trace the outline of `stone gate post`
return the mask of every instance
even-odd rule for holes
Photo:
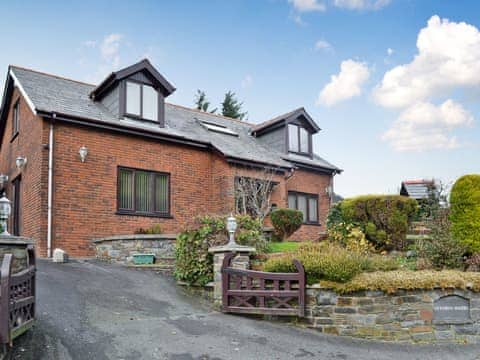
[[[245,246],[234,244],[230,244],[226,245],[209,248],[209,252],[214,255],[214,303],[221,306],[222,298],[222,275],[221,270],[224,258],[229,253],[235,253],[236,256],[232,262],[232,267],[240,269],[250,269],[250,255],[255,253],[256,249],[253,247]]]

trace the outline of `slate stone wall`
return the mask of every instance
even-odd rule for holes
[[[149,253],[155,254],[155,264],[172,265],[175,257],[174,250],[176,235],[172,234],[144,235],[138,235],[130,235],[116,236],[98,239],[93,241],[96,251],[96,257],[101,260],[125,264],[130,264],[132,261],[132,254]]]
[[[306,314],[307,320],[311,327],[325,333],[373,339],[396,341],[480,343],[480,294],[471,291],[454,289],[442,290],[418,290],[412,291],[400,290],[393,294],[388,294],[381,291],[363,291],[344,295],[340,295],[331,290],[321,289],[318,285],[307,288],[307,308]],[[438,306],[440,299],[448,299],[445,303],[452,304],[452,298],[455,302],[467,300],[468,306],[457,306],[453,312],[444,312],[452,306]],[[449,317],[446,321],[444,313]]]

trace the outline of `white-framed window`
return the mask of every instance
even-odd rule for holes
[[[157,121],[158,119],[158,92],[151,86],[131,81],[126,81],[126,94],[125,98],[126,108],[126,115],[148,120]]]
[[[305,128],[298,125],[292,124],[288,124],[288,151],[292,152],[304,154],[310,154],[310,134]]]

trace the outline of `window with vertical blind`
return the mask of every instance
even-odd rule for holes
[[[153,216],[170,216],[170,183],[169,174],[143,170],[120,167],[118,169],[117,201],[119,213],[140,215]]]
[[[303,214],[303,222],[307,224],[319,224],[318,213],[318,195],[298,192],[293,192],[289,191],[288,194],[288,208],[295,209],[301,211]]]

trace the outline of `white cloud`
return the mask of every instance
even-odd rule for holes
[[[374,90],[373,94],[376,101],[381,105],[387,107],[405,107],[420,100],[425,100],[445,93],[459,87],[468,87],[480,85],[480,33],[477,28],[464,22],[456,23],[445,19],[441,19],[437,16],[431,16],[427,26],[420,31],[417,40],[418,53],[410,63],[398,66],[386,72],[381,82]]]
[[[373,96],[376,102],[384,107],[401,109],[402,112],[392,126],[383,136],[384,140],[390,142],[395,149],[401,151],[419,151],[431,149],[450,149],[460,145],[453,132],[456,128],[473,124],[473,116],[460,104],[450,99],[445,101],[440,105],[434,105],[435,100],[440,101],[453,93],[458,94],[460,89],[473,92],[480,87],[480,32],[476,27],[462,22],[451,22],[435,15],[430,18],[426,27],[420,30],[417,39],[418,52],[410,63],[397,66],[386,72],[382,80],[373,91]]]
[[[394,50],[392,48],[388,48],[387,51],[387,55],[390,56],[394,53]]]
[[[317,101],[317,105],[331,106],[337,103],[351,98],[360,95],[362,91],[362,87],[369,77],[370,73],[366,64],[362,62],[358,62],[350,59],[348,60],[342,61],[339,75],[332,75],[330,81],[321,91]]]
[[[343,8],[351,10],[377,10],[388,5],[392,0],[334,0],[334,4],[336,7]]]
[[[326,10],[326,7],[324,3],[317,2],[319,1],[317,0],[288,0],[288,2],[292,4],[296,11],[301,12],[322,12]]]
[[[102,58],[106,61],[112,64],[113,67],[118,67],[120,64],[120,58],[119,51],[122,38],[123,40],[123,34],[113,33],[104,37],[100,47]]]
[[[88,48],[95,48],[97,44],[97,41],[92,40],[88,40],[83,42],[83,46],[87,47]]]
[[[249,74],[247,74],[243,80],[241,82],[241,87],[245,89],[250,87],[253,83],[253,79],[251,75]]]
[[[407,108],[403,111],[390,129],[383,134],[382,139],[390,143],[395,150],[400,151],[421,151],[433,149],[451,149],[459,146],[457,138],[451,134],[455,128],[469,126],[473,124],[473,116],[458,103],[450,99],[437,106],[428,102],[422,102],[416,103]]]
[[[332,47],[330,43],[324,40],[318,40],[315,44],[315,50],[323,50],[327,51],[332,50]]]

